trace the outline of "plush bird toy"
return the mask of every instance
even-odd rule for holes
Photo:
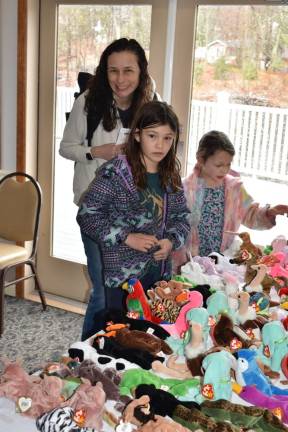
[[[144,319],[155,323],[159,323],[160,321],[158,318],[153,316],[151,310],[148,300],[143,287],[141,283],[138,279],[134,278],[130,278],[127,282],[122,285],[122,289],[127,290],[128,294],[126,298],[126,303],[127,309],[129,316],[138,319]]]
[[[262,372],[257,362],[257,358],[258,354],[257,351],[250,349],[241,349],[233,355],[237,358],[236,382],[242,386],[254,386],[263,393],[268,396],[277,395],[288,395],[288,390],[283,388],[277,387],[272,384]]]
[[[252,243],[250,236],[248,232],[241,232],[243,233],[238,233],[238,235],[242,241],[242,243],[240,247],[240,250],[246,250],[254,256],[257,257],[261,257],[263,254],[260,248]]]

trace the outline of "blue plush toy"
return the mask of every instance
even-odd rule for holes
[[[263,373],[257,363],[257,351],[249,349],[241,349],[233,355],[237,358],[236,379],[237,383],[244,387],[245,386],[254,386],[260,391],[268,396],[277,395],[288,395],[288,390],[276,387],[272,384]]]

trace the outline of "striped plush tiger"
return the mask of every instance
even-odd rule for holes
[[[36,426],[39,431],[44,432],[98,432],[94,429],[83,427],[79,427],[74,420],[74,410],[70,407],[64,407],[62,408],[56,408],[38,417],[36,421]]]
[[[155,299],[151,301],[150,306],[153,315],[156,317],[160,318],[161,320],[162,321],[170,323],[175,323],[179,314],[181,307],[176,304],[173,300],[167,299]]]

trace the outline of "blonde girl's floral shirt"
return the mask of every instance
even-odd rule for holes
[[[275,225],[275,218],[271,219],[267,217],[266,210],[267,206],[260,206],[248,193],[244,187],[241,178],[227,174],[224,180],[224,219],[220,250],[221,253],[230,246],[233,240],[233,235],[226,233],[226,231],[232,231],[237,232],[241,224],[249,228],[261,230],[268,229]],[[187,205],[191,212],[191,230],[185,245],[181,250],[177,251],[173,254],[173,269],[179,269],[180,266],[189,260],[189,253],[193,256],[199,255],[199,247],[200,243],[199,234],[199,226],[205,193],[205,189],[203,181],[201,181],[199,176],[200,172],[196,164],[192,173],[183,180],[183,184]]]

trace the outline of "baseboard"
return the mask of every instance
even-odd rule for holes
[[[83,315],[85,315],[87,304],[85,303],[62,297],[47,293],[45,293],[46,300],[48,305],[65,310]],[[25,294],[25,298],[36,302],[40,302],[40,300],[38,292],[34,290],[34,291]]]

